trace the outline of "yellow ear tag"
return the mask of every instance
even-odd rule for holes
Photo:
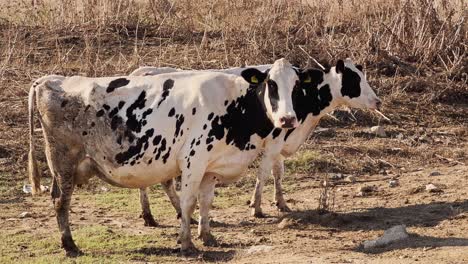
[[[309,76],[302,82],[307,83],[311,83],[311,77]]]
[[[259,82],[256,76],[252,76],[251,78],[251,82],[254,83],[258,83]]]

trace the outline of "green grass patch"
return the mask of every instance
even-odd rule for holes
[[[75,241],[81,250],[85,252],[85,255],[75,259],[66,258],[59,244],[60,239],[57,231],[53,229],[50,233],[38,234],[35,232],[8,234],[0,234],[0,246],[1,252],[0,263],[108,263],[142,261],[157,262],[173,262],[177,260],[177,255],[171,251],[175,246],[175,241],[173,237],[164,234],[165,229],[151,229],[155,234],[127,234],[122,230],[114,228],[112,230],[104,226],[92,225],[72,230]]]

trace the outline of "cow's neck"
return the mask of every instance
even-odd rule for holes
[[[254,149],[258,149],[262,143],[260,142],[264,139],[272,132],[274,128],[273,124],[267,115],[264,101],[265,89],[265,85],[259,88],[251,87],[249,88],[244,95],[239,96],[237,99],[227,103],[226,112],[224,115],[214,118],[212,122],[213,131],[210,131],[209,136],[213,135],[220,140],[224,136],[226,144],[235,146],[242,151]],[[253,141],[252,135],[257,135],[259,138],[258,143]],[[226,131],[226,134],[222,131]]]
[[[301,120],[301,124],[295,129],[287,132],[285,138],[286,140],[285,145],[282,151],[283,156],[289,156],[296,152],[299,148],[307,139],[310,134],[316,127],[323,116],[333,111],[338,106],[342,104],[344,100],[341,94],[341,80],[332,67],[332,70],[324,75],[323,80],[317,87],[318,94],[309,94],[309,96],[305,95],[304,99],[311,107],[307,113],[306,117]],[[331,98],[327,97],[331,95]]]

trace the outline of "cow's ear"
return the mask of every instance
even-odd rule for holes
[[[303,70],[298,73],[299,79],[301,83],[310,83],[312,82],[312,78],[310,74],[309,70]]]
[[[267,74],[262,72],[257,69],[253,68],[248,68],[241,72],[241,75],[249,84],[258,85],[264,82],[267,76]]]
[[[356,67],[359,71],[363,72],[363,66],[361,65],[356,65]]]
[[[322,82],[323,80],[323,73],[321,70],[315,69],[305,69],[298,73],[300,82],[304,84],[310,84],[317,85],[317,84]]]
[[[336,72],[339,73],[344,73],[345,69],[345,66],[343,60],[338,60],[336,66]]]

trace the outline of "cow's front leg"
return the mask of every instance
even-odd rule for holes
[[[259,218],[265,216],[262,212],[261,205],[261,198],[264,185],[266,179],[270,173],[271,172],[272,162],[272,158],[268,155],[264,154],[261,161],[258,169],[257,176],[256,184],[253,195],[251,199],[251,205],[250,203],[251,211],[251,215]]]
[[[291,210],[287,205],[285,201],[283,196],[282,183],[282,178],[284,174],[284,157],[280,154],[274,161],[272,170],[274,178],[274,200],[277,207],[279,211],[284,212],[291,212]]]
[[[217,246],[218,244],[215,238],[210,231],[210,224],[209,211],[211,207],[214,197],[214,193],[216,181],[216,175],[210,174],[206,174],[203,179],[200,186],[200,191],[198,196],[200,211],[200,215],[198,229],[198,235],[200,239],[202,239],[204,246]]]
[[[196,199],[199,192],[200,184],[203,177],[204,171],[198,168],[189,170],[185,168],[182,172],[182,181],[180,201],[181,215],[181,225],[179,238],[181,243],[181,253],[185,255],[193,254],[198,252],[191,240],[191,232],[190,227],[191,217],[194,211],[196,203]]]
[[[140,188],[140,201],[142,209],[142,212],[141,217],[142,217],[144,221],[144,225],[147,226],[155,227],[159,224],[155,221],[151,212],[149,200],[147,193],[147,188]]]

